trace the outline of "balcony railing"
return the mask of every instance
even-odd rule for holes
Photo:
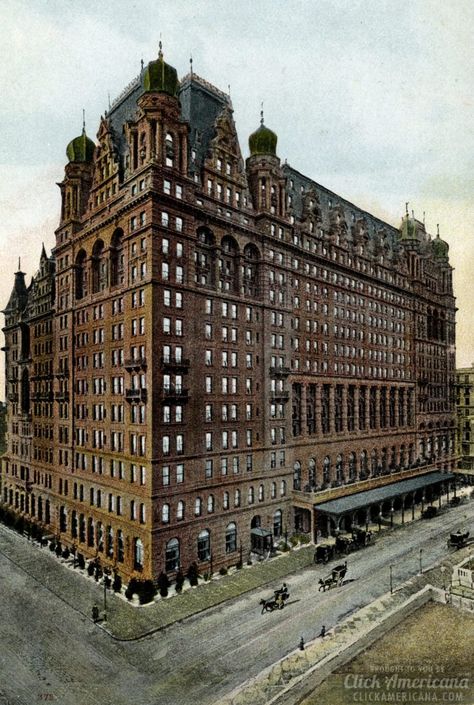
[[[139,389],[127,389],[125,392],[125,397],[127,401],[146,402],[147,398],[147,390],[143,388]]]
[[[165,401],[165,399],[174,399],[180,401],[187,401],[188,397],[189,390],[181,388],[182,387],[177,388],[172,386],[168,387],[164,387],[162,391],[162,397]]]
[[[272,400],[288,401],[289,397],[289,391],[285,391],[281,390],[279,391],[273,391],[271,392],[271,396]]]
[[[146,357],[138,357],[136,358],[131,358],[125,359],[124,364],[125,369],[138,369],[147,367]]]
[[[270,376],[275,377],[285,377],[289,375],[291,371],[289,367],[281,366],[270,366],[269,370]]]
[[[180,370],[184,370],[189,368],[190,364],[190,360],[186,358],[182,358],[178,360],[170,357],[161,357],[161,368]]]

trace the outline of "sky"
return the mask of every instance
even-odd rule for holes
[[[88,135],[95,138],[100,118],[109,104],[140,71],[140,61],[155,60],[161,36],[166,61],[176,67],[180,77],[188,73],[190,55],[196,73],[231,95],[243,156],[248,154],[247,137],[259,124],[260,104],[264,101],[265,123],[278,134],[278,154],[302,173],[397,227],[407,202],[434,236],[439,222],[441,236],[449,242],[457,305],[457,367],[474,363],[474,309],[471,288],[474,266],[474,51],[474,2],[470,0],[285,0],[144,0],[138,2],[118,0],[1,0],[0,5],[0,91],[0,306],[7,304],[19,258],[28,282],[38,267],[42,241],[49,252],[55,243],[54,232],[59,220],[60,194],[56,183],[63,180],[66,144],[81,132],[84,108]]]

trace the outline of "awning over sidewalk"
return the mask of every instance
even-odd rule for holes
[[[452,473],[433,472],[427,474],[403,480],[387,485],[314,505],[315,509],[326,514],[339,515],[354,512],[372,505],[376,505],[388,500],[410,493],[422,488],[451,480],[455,477]]]

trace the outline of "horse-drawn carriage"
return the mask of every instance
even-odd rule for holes
[[[333,568],[330,574],[319,580],[319,591],[327,591],[325,590],[337,586],[339,587],[343,585],[344,578],[347,572],[347,560],[344,564],[338,565]]]
[[[285,582],[282,588],[274,591],[274,596],[268,599],[261,599],[259,604],[263,607],[261,613],[270,612],[276,609],[283,609],[285,602],[289,597],[289,592]]]
[[[352,529],[352,539],[356,542],[359,547],[364,547],[372,543],[373,539],[373,533],[370,531],[357,526],[353,526]]]
[[[451,534],[447,542],[448,548],[452,547],[456,549],[461,549],[467,546],[470,533],[469,531],[462,532],[459,530],[456,532]]]
[[[314,555],[314,563],[326,563],[333,559],[335,551],[334,545],[328,544],[318,544],[316,548]]]

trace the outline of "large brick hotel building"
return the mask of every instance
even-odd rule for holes
[[[68,145],[59,225],[52,257],[42,252],[38,272],[27,287],[24,273],[17,272],[5,315],[6,393],[8,405],[7,451],[3,461],[1,500],[84,554],[129,575],[156,576],[197,561],[201,569],[234,564],[252,549],[265,550],[285,533],[308,532],[312,540],[415,503],[448,486],[455,460],[454,439],[455,305],[447,243],[426,233],[424,225],[407,212],[395,229],[279,161],[276,135],[262,123],[249,139],[250,157],[243,163],[229,96],[191,72],[181,82],[161,55],[146,66],[101,119],[96,144],[84,132]]]

